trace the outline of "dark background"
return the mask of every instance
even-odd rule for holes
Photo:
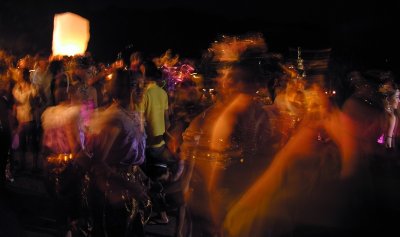
[[[100,1],[92,0],[77,1],[45,0],[0,0],[0,47],[18,56],[42,52],[51,54],[51,46],[54,14],[70,11],[87,18],[90,22],[91,36],[88,49],[97,61],[110,62],[116,59],[119,52],[138,50],[157,56],[169,49],[183,57],[200,58],[202,54],[220,34],[234,35],[252,32],[262,32],[271,52],[287,53],[288,48],[299,46],[310,49],[332,48],[331,59],[336,62],[350,68],[379,68],[397,70],[400,37],[398,32],[399,14],[400,6],[396,1],[383,1],[356,3],[349,1],[320,1],[316,2],[304,1],[264,1],[246,0],[241,2],[235,1],[217,1],[149,0],[145,1],[133,0]]]

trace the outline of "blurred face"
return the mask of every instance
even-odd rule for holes
[[[45,71],[47,67],[47,61],[45,60],[42,60],[38,61],[38,67],[41,71]]]
[[[399,101],[399,97],[400,91],[397,89],[394,95],[392,95],[390,102],[391,105],[393,109],[398,109],[398,105],[400,100]]]
[[[15,68],[12,72],[12,75],[13,79],[17,82],[22,82],[23,80],[23,70],[18,68],[16,70]]]
[[[133,58],[131,61],[130,67],[132,68],[130,69],[137,69],[140,64],[140,60],[136,58]]]
[[[222,95],[226,95],[230,94],[231,90],[235,88],[232,78],[232,77],[234,73],[231,68],[221,68],[223,69],[219,69],[218,74],[219,74],[217,78],[216,77],[217,84],[217,88],[218,92]]]

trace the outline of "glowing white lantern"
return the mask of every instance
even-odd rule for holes
[[[67,12],[68,13],[56,14],[54,17],[53,43],[52,49],[54,56],[61,55],[73,56],[74,55],[84,54],[87,48],[87,45],[90,37],[89,28],[89,21],[82,17],[73,13]]]

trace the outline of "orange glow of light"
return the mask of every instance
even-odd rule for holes
[[[53,42],[53,55],[63,55],[67,56],[80,55],[84,54],[86,51],[88,42],[90,37],[89,28],[89,21],[82,17],[73,13],[67,12],[68,13],[56,14],[54,17]]]
[[[250,47],[262,49],[266,51],[267,47],[265,42],[262,36],[258,35],[249,36],[244,38],[233,37],[229,36],[222,36],[222,40],[214,42],[209,50],[215,53],[214,60],[221,62],[233,62],[238,60],[240,56],[244,51]]]
[[[106,76],[106,80],[111,80],[113,76],[113,74],[109,74]]]
[[[71,153],[67,154],[62,154],[52,155],[48,157],[47,158],[47,162],[50,164],[56,165],[60,165],[65,164],[74,158],[73,154]]]
[[[165,53],[158,58],[154,58],[153,61],[156,65],[158,67],[163,67],[161,66],[168,67],[172,67],[178,63],[179,59],[179,55],[172,56],[172,50],[170,49],[168,49]]]

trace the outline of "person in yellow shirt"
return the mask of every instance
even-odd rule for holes
[[[169,119],[169,115],[168,96],[165,90],[158,85],[162,78],[161,72],[153,62],[144,62],[145,70],[144,76],[147,83],[141,102],[136,106],[142,116],[142,120],[145,124],[145,129],[147,137],[146,146],[146,163],[143,168],[149,177],[159,185],[161,191],[165,185],[166,185],[176,178],[179,163],[178,160],[167,147],[164,137],[167,130],[170,124]],[[160,191],[157,200],[155,204],[160,214],[161,219],[157,222],[164,223],[168,223],[168,217],[165,210],[166,204],[162,194]]]

